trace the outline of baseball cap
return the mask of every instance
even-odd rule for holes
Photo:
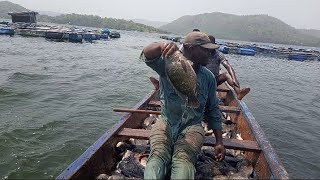
[[[205,48],[210,49],[216,49],[220,47],[217,44],[213,44],[210,39],[205,33],[202,32],[198,32],[194,31],[196,32],[191,32],[187,34],[184,40],[183,44],[195,45],[199,45]]]

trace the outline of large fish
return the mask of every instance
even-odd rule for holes
[[[186,100],[188,108],[189,107],[194,108],[198,108],[200,104],[198,99],[197,98],[197,77],[195,72],[192,66],[192,62],[186,59],[180,51],[177,51],[167,59],[165,65],[166,72],[168,81],[169,81],[174,88],[176,92],[182,99]]]

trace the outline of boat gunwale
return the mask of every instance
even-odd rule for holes
[[[92,145],[79,157],[68,166],[60,175],[55,178],[58,179],[69,179],[78,172],[79,169],[85,165],[106,142],[120,130],[125,123],[132,115],[132,113],[129,113],[125,115],[114,125],[113,125],[111,129],[107,130],[107,132],[105,133]],[[157,91],[153,90],[142,99],[132,108],[137,109],[138,109],[144,105],[156,92]]]
[[[264,156],[266,160],[272,176],[270,179],[289,179],[289,175],[285,169],[276,152],[272,146],[266,135],[256,119],[254,117],[245,102],[241,100],[235,99],[237,103],[237,104],[240,108],[256,140],[261,149],[261,151]],[[228,85],[227,85],[234,97],[236,97],[235,94],[236,94],[234,90]]]

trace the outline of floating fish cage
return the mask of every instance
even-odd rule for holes
[[[48,31],[46,32],[45,33],[45,38],[51,40],[59,41],[63,41],[65,38],[64,33],[62,32]]]
[[[261,55],[261,56],[277,58],[284,59],[300,61],[311,60],[320,60],[320,52],[317,50],[312,49],[294,48],[278,47],[271,45],[246,44],[241,44],[233,42],[227,42],[217,41],[216,43],[220,46],[218,50],[223,53],[226,54],[233,54],[250,56]],[[160,38],[168,40],[174,41],[171,37],[162,35]]]
[[[108,36],[110,35],[106,34],[100,34],[100,39],[108,39]]]
[[[120,38],[120,33],[115,31],[111,32],[110,31],[109,37],[112,38]]]
[[[80,43],[82,43],[82,38],[83,40],[82,34],[76,33],[69,33],[69,42]]]
[[[46,31],[42,30],[32,29],[17,29],[16,32],[17,35],[25,36],[30,37],[46,37]]]
[[[12,24],[12,28],[6,25],[2,25],[1,23],[0,30],[0,34],[7,35],[11,35],[15,34],[28,37],[43,37],[49,40],[60,42],[62,41],[65,42],[69,42],[82,43],[83,41],[90,42],[95,41],[93,40],[108,39],[109,37],[109,33],[104,33],[100,31],[95,30],[77,29],[73,29],[68,27],[41,25],[26,23],[22,23],[19,22]],[[119,38],[120,37],[120,33],[115,31],[111,33],[111,37],[115,38]]]
[[[229,52],[229,49],[231,49],[226,46],[220,46],[218,50],[223,53],[226,54],[230,53]]]

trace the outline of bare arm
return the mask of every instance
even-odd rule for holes
[[[220,161],[224,160],[225,156],[225,149],[223,144],[222,135],[222,130],[213,130],[214,136],[215,134],[216,142],[216,143],[214,147],[215,149],[215,158],[219,161]]]
[[[213,132],[215,136],[216,140],[216,144],[223,144],[222,137],[222,130],[218,130],[217,129],[213,130]]]
[[[206,105],[205,113],[205,117],[208,118],[208,128],[213,130],[216,139],[216,143],[214,147],[215,151],[215,157],[218,161],[222,161],[224,159],[225,155],[225,149],[223,143],[222,137],[222,133],[221,114],[218,105],[219,105],[219,101],[216,95],[216,81],[212,73],[211,75],[211,79],[209,79],[209,86],[210,90],[208,95],[208,99]]]
[[[229,64],[228,60],[224,60],[222,63],[223,65],[226,69],[233,80],[234,84],[234,86],[239,87],[240,89],[240,87],[239,83],[235,74],[235,72],[231,65]]]

